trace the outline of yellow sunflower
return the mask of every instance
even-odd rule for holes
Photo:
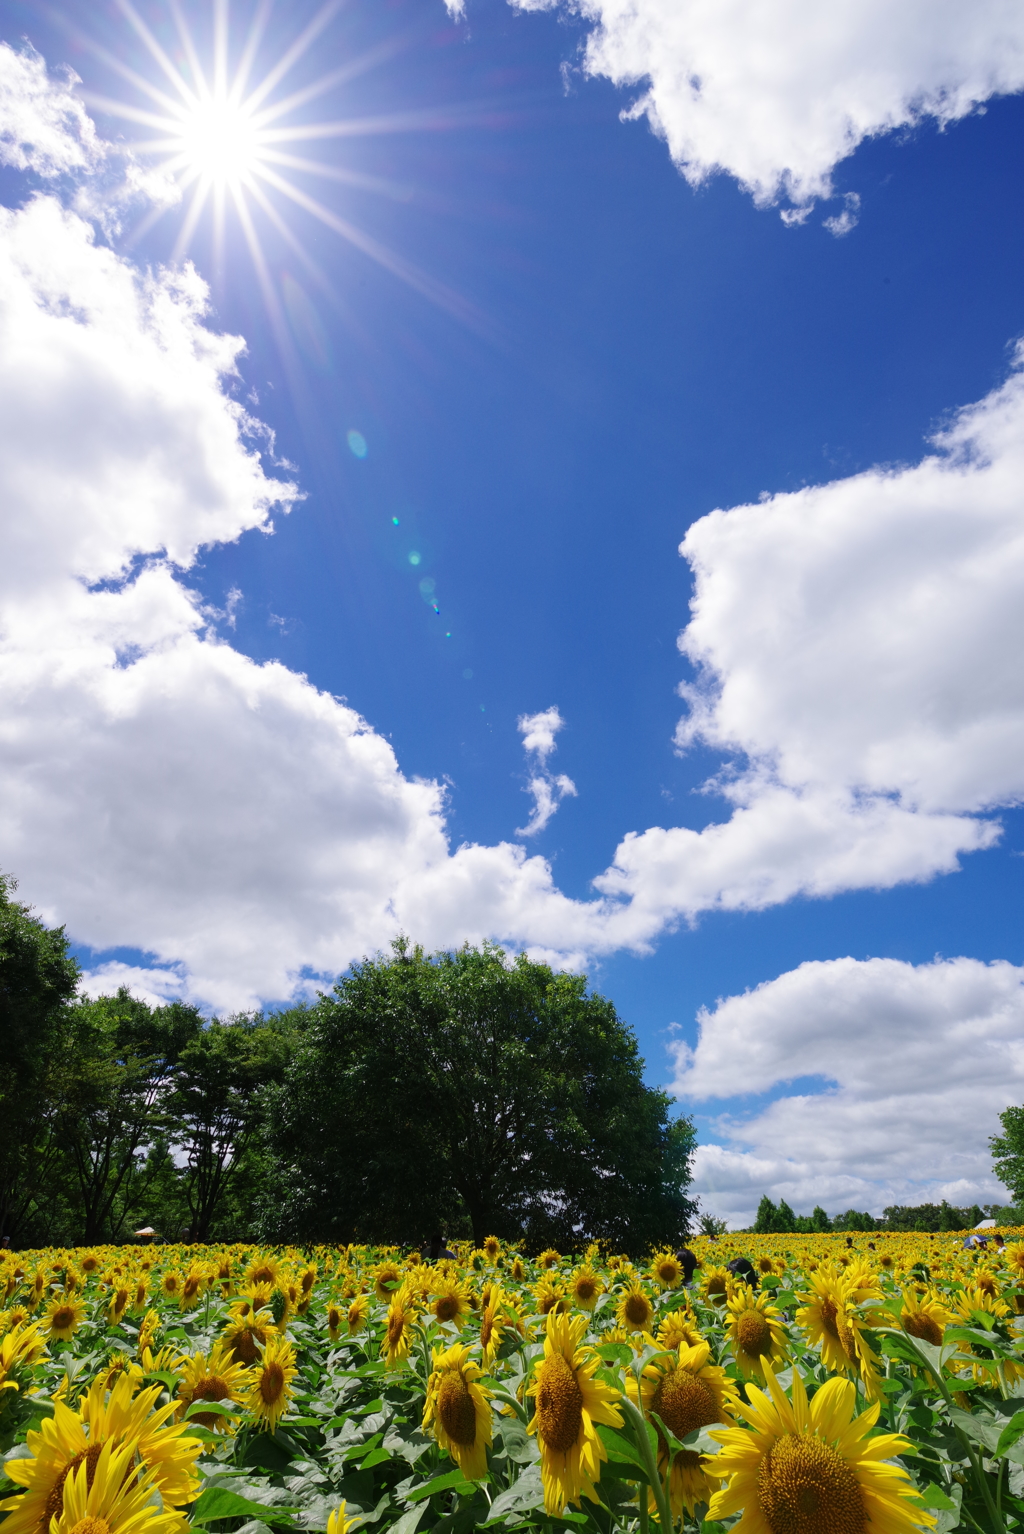
[[[487,1237],[483,1244],[483,1249],[489,1261],[492,1265],[496,1264],[501,1252],[501,1244],[499,1238],[493,1235]]]
[[[569,1294],[574,1304],[582,1310],[593,1311],[600,1296],[604,1291],[604,1283],[590,1262],[584,1262],[572,1275],[569,1281]]]
[[[659,1323],[656,1335],[656,1341],[667,1350],[676,1351],[682,1343],[692,1347],[705,1341],[697,1325],[695,1316],[688,1308],[680,1309],[666,1313]]]
[[[537,1261],[539,1267],[543,1270],[550,1270],[560,1265],[562,1259],[560,1254],[553,1249],[548,1249],[541,1253]]]
[[[202,1352],[182,1358],[178,1368],[182,1378],[177,1391],[180,1415],[184,1416],[188,1409],[198,1402],[211,1402],[227,1406],[241,1401],[250,1378],[248,1370],[234,1360],[221,1340],[215,1344],[208,1357]],[[232,1419],[215,1412],[195,1413],[190,1420],[205,1428],[227,1433],[232,1431]]]
[[[97,1456],[70,1469],[61,1486],[61,1510],[50,1518],[47,1534],[115,1534],[184,1534],[189,1525],[183,1514],[162,1508],[151,1474],[134,1474],[134,1447],[131,1443],[120,1445],[106,1443],[100,1447]]]
[[[327,1523],[326,1534],[346,1534],[360,1523],[360,1515],[346,1515],[347,1501],[342,1501],[338,1508],[330,1513]]]
[[[169,1299],[177,1299],[181,1293],[182,1283],[181,1275],[172,1269],[162,1275],[160,1281],[160,1288],[165,1297]]]
[[[31,1322],[7,1331],[0,1341],[0,1406],[4,1405],[2,1392],[19,1390],[24,1382],[19,1378],[21,1366],[31,1364],[45,1352],[45,1344],[40,1333],[40,1322]]]
[[[272,1337],[277,1336],[277,1329],[269,1312],[262,1311],[257,1314],[242,1315],[233,1313],[222,1333],[224,1343],[236,1362],[247,1365],[255,1364],[261,1347],[265,1347]]]
[[[526,1269],[522,1258],[517,1255],[512,1261],[510,1270],[512,1278],[516,1282],[521,1283],[525,1280],[526,1274]]]
[[[432,1429],[438,1443],[455,1461],[468,1480],[482,1479],[487,1473],[487,1452],[492,1440],[492,1424],[488,1390],[480,1384],[481,1369],[470,1357],[470,1347],[456,1344],[446,1351],[433,1350],[433,1369],[429,1378],[423,1420],[423,1430]]]
[[[636,1332],[648,1332],[653,1324],[654,1310],[650,1299],[640,1283],[634,1279],[624,1291],[615,1312],[617,1323],[627,1331]]]
[[[443,1324],[453,1323],[457,1326],[461,1326],[470,1307],[469,1285],[448,1275],[434,1280],[432,1287],[433,1298],[430,1307],[437,1321]]]
[[[811,1343],[819,1346],[822,1361],[830,1371],[861,1378],[869,1400],[878,1399],[880,1387],[878,1360],[863,1331],[863,1316],[858,1307],[858,1298],[879,1293],[859,1281],[862,1275],[825,1266],[810,1276],[808,1289],[799,1296],[805,1302],[797,1312],[797,1323],[804,1328]]]
[[[244,1279],[246,1284],[250,1286],[264,1286],[269,1290],[276,1286],[280,1272],[280,1264],[276,1258],[262,1254],[252,1259],[245,1272]]]
[[[367,1323],[369,1312],[369,1298],[364,1294],[357,1294],[348,1307],[346,1315],[347,1328],[350,1335],[362,1331]]]
[[[665,1354],[651,1360],[642,1372],[639,1390],[632,1370],[626,1376],[627,1395],[642,1408],[645,1417],[654,1412],[680,1442],[697,1429],[718,1424],[732,1424],[739,1399],[736,1389],[723,1369],[708,1362],[711,1348],[705,1341],[693,1346],[682,1344],[676,1354]],[[670,1494],[672,1511],[678,1516],[685,1510],[691,1515],[697,1502],[708,1502],[715,1487],[704,1474],[705,1457],[695,1451],[687,1450],[677,1453],[671,1469]],[[658,1466],[664,1478],[671,1451],[657,1423]],[[652,1491],[651,1507],[657,1507]]]
[[[346,1313],[344,1308],[332,1300],[327,1306],[326,1321],[330,1342],[337,1342],[342,1325],[345,1321]]]
[[[653,1280],[663,1289],[671,1290],[677,1288],[683,1277],[683,1268],[673,1252],[665,1250],[655,1254],[651,1261],[650,1268],[650,1274]]]
[[[405,1279],[405,1275],[400,1265],[393,1261],[381,1263],[373,1269],[376,1298],[382,1302],[390,1302],[392,1298]]]
[[[730,1318],[727,1335],[737,1367],[746,1378],[755,1377],[764,1379],[765,1359],[770,1364],[781,1360],[786,1354],[787,1338],[779,1309],[771,1304],[768,1293],[755,1294],[748,1284],[738,1284],[727,1302],[727,1311]]]
[[[705,1302],[720,1305],[725,1303],[733,1283],[733,1275],[723,1265],[706,1270],[701,1285],[701,1293]]]
[[[134,1282],[121,1281],[112,1287],[107,1309],[107,1317],[109,1326],[115,1326],[119,1324],[133,1297],[134,1289]]]
[[[29,1431],[25,1440],[31,1456],[5,1464],[5,1473],[23,1492],[0,1503],[0,1509],[9,1513],[4,1525],[7,1534],[37,1534],[63,1511],[63,1487],[70,1471],[83,1463],[95,1466],[105,1444],[130,1445],[145,1472],[150,1473],[166,1507],[179,1507],[195,1501],[201,1486],[193,1464],[203,1448],[201,1441],[188,1435],[188,1425],[168,1422],[176,1408],[176,1402],[157,1407],[161,1384],[135,1392],[136,1381],[121,1373],[108,1393],[105,1374],[97,1377],[75,1411],[55,1399],[53,1416],[43,1421],[38,1431]]]
[[[855,1417],[856,1391],[851,1380],[830,1378],[808,1403],[800,1371],[794,1371],[792,1403],[785,1396],[769,1366],[767,1372],[768,1396],[754,1386],[747,1386],[748,1402],[736,1408],[751,1427],[735,1427],[710,1433],[723,1447],[707,1464],[716,1478],[727,1483],[711,1497],[707,1519],[714,1522],[741,1512],[732,1534],[860,1534],[905,1534],[935,1526],[934,1517],[917,1502],[917,1491],[903,1467],[887,1462],[911,1447],[909,1440],[893,1433],[867,1437],[878,1418],[878,1402]]]
[[[483,1361],[489,1369],[500,1345],[506,1322],[503,1313],[503,1293],[500,1286],[492,1285],[481,1315],[480,1330],[480,1341]]]
[[[161,1327],[161,1319],[157,1310],[151,1308],[146,1313],[140,1328],[137,1346],[137,1355],[141,1358],[146,1351],[150,1349]]]
[[[69,1341],[86,1316],[86,1305],[69,1293],[52,1299],[46,1310],[47,1334],[48,1338],[63,1341]]]
[[[566,1309],[564,1290],[563,1286],[544,1275],[534,1287],[533,1292],[537,1313],[542,1316],[546,1316],[554,1310],[562,1310]]]
[[[412,1329],[416,1319],[416,1313],[410,1298],[403,1290],[399,1290],[393,1297],[387,1311],[385,1335],[381,1344],[381,1356],[385,1358],[388,1368],[394,1368],[408,1357],[410,1349]]]
[[[547,1318],[543,1357],[535,1361],[533,1382],[528,1392],[535,1399],[535,1413],[527,1431],[538,1436],[546,1512],[559,1517],[568,1504],[578,1503],[582,1495],[597,1501],[595,1487],[606,1452],[596,1430],[597,1423],[619,1428],[622,1421],[616,1390],[594,1377],[601,1359],[592,1349],[579,1347],[589,1322],[586,1315],[571,1317],[553,1312]]]
[[[257,1422],[265,1431],[274,1432],[290,1401],[290,1388],[297,1372],[293,1345],[289,1340],[277,1335],[270,1338],[263,1349],[262,1355],[250,1375],[251,1382],[248,1398],[248,1406]]]
[[[934,1290],[930,1290],[923,1296],[905,1289],[902,1293],[903,1303],[900,1318],[900,1323],[904,1331],[914,1337],[941,1347],[945,1327],[956,1319]]]

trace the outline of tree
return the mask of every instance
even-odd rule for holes
[[[1000,1181],[1010,1190],[1015,1205],[1024,1205],[1024,1107],[1010,1106],[999,1115],[1003,1134],[990,1137],[995,1172]]]
[[[758,1207],[753,1228],[754,1233],[763,1234],[774,1233],[777,1228],[778,1211],[776,1205],[767,1195],[763,1195]]]
[[[0,1232],[15,1236],[48,1172],[40,1153],[52,1112],[54,1074],[63,1059],[68,1006],[78,986],[78,965],[69,954],[64,928],[48,929],[27,907],[11,898],[17,883],[10,875],[0,875],[0,1127]]]
[[[147,1165],[147,1150],[168,1131],[167,1102],[182,1049],[202,1030],[203,1020],[197,1009],[178,1002],[153,1010],[122,987],[115,996],[80,1002],[72,1011],[71,1049],[64,1074],[58,1118],[59,1132],[77,1187],[83,1242],[120,1238],[133,1198],[143,1192],[140,1181]]]
[[[793,1233],[799,1229],[797,1219],[792,1209],[783,1198],[778,1205],[777,1216],[777,1222],[775,1228],[778,1233]]]
[[[175,1143],[185,1155],[185,1165],[179,1182],[187,1208],[193,1240],[208,1241],[211,1228],[233,1187],[261,1123],[261,1098],[267,1085],[281,1081],[292,1044],[291,1031],[277,1018],[266,1019],[258,1014],[221,1022],[215,1018],[184,1045],[175,1072],[174,1086],[167,1103]]]
[[[607,999],[587,990],[586,977],[561,974],[521,956],[510,963],[494,945],[429,955],[399,939],[391,954],[358,964],[313,1009],[282,1088],[273,1095],[269,1138],[277,1163],[277,1189],[263,1230],[290,1238],[420,1240],[439,1230],[470,1233],[478,1244],[489,1234],[572,1247],[600,1238],[629,1250],[684,1234],[696,1207],[686,1195],[695,1140],[691,1120],[669,1118],[670,1097],[645,1085],[636,1039]]]

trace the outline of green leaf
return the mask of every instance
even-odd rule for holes
[[[1024,1411],[1018,1411],[1013,1416],[1010,1421],[1003,1429],[999,1437],[996,1449],[996,1454],[1001,1457],[1018,1442],[1024,1434]]]
[[[365,1458],[360,1461],[358,1469],[363,1470],[369,1469],[380,1463],[390,1461],[392,1457],[390,1451],[381,1447],[377,1447],[367,1454]]]
[[[929,1509],[955,1510],[956,1506],[937,1484],[929,1483],[922,1493],[921,1500],[924,1506]]]
[[[538,1463],[526,1467],[514,1483],[494,1499],[487,1517],[488,1524],[514,1513],[524,1513],[543,1506],[544,1498],[543,1486]]]
[[[192,1508],[192,1519],[199,1523],[208,1523],[227,1518],[248,1517],[257,1517],[268,1523],[281,1522],[290,1524],[297,1508],[276,1506],[272,1507],[258,1503],[222,1487],[212,1487],[204,1491]]]
[[[455,1489],[460,1494],[471,1494],[475,1489],[475,1483],[467,1480],[460,1468],[454,1470],[436,1477],[425,1485],[418,1488],[408,1496],[407,1500],[414,1503],[422,1501],[439,1492]]]
[[[193,1402],[184,1415],[187,1421],[201,1414],[210,1414],[228,1417],[241,1415],[239,1409],[232,1406],[226,1406],[219,1402],[207,1401]]]
[[[645,1468],[642,1456],[630,1442],[605,1424],[597,1424],[596,1429],[610,1460],[629,1464]]]
[[[389,1534],[414,1534],[426,1508],[426,1502],[421,1504],[406,1512],[391,1526]]]
[[[1000,1435],[998,1425],[994,1418],[980,1413],[971,1413],[954,1406],[949,1413],[952,1420],[971,1441],[983,1447],[991,1454],[996,1454]]]

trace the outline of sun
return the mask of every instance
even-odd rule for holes
[[[88,106],[149,131],[130,141],[133,154],[154,164],[177,185],[181,197],[153,205],[126,237],[130,245],[178,209],[180,222],[172,253],[174,262],[187,257],[204,214],[211,211],[215,270],[221,269],[226,218],[232,214],[240,226],[276,329],[284,330],[281,309],[261,243],[261,227],[270,224],[320,287],[332,287],[288,222],[289,206],[319,221],[379,265],[476,330],[482,321],[471,303],[380,241],[334,206],[327,205],[307,189],[310,177],[407,201],[409,189],[368,175],[324,153],[324,146],[361,136],[468,127],[486,119],[477,110],[434,112],[428,109],[315,122],[294,120],[310,105],[381,63],[401,46],[400,38],[344,60],[312,81],[288,89],[286,82],[341,8],[344,0],[329,0],[293,35],[277,33],[269,67],[257,78],[257,60],[266,54],[274,0],[257,0],[247,26],[232,36],[230,0],[212,0],[204,12],[212,27],[206,39],[193,35],[179,0],[166,0],[159,33],[176,41],[166,46],[130,0],[116,0],[118,9],[143,44],[159,74],[153,80],[73,27],[78,44],[98,57],[130,87],[127,100],[82,91]],[[296,152],[309,144],[313,154]]]
[[[261,135],[251,112],[228,97],[211,97],[182,112],[180,134],[176,154],[172,151],[172,161],[186,173],[208,183],[212,187],[229,188],[248,183],[261,166]]]

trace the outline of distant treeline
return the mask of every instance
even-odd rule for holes
[[[881,1218],[852,1208],[832,1218],[819,1205],[807,1216],[796,1215],[784,1199],[777,1206],[769,1197],[762,1196],[751,1232],[789,1234],[822,1232],[909,1232],[930,1233],[971,1229],[986,1218],[993,1218],[1005,1226],[1022,1223],[1014,1207],[995,1205],[957,1207],[944,1200],[939,1204],[928,1203],[916,1206],[887,1206]]]
[[[183,1002],[152,1007],[127,993],[85,1000],[63,928],[50,929],[13,896],[14,882],[0,875],[0,1231],[17,1246],[117,1242],[148,1226],[169,1240],[366,1241],[422,1243],[440,1235],[482,1241],[491,1233],[529,1250],[551,1244],[572,1251],[598,1239],[626,1253],[682,1240],[697,1214],[688,1191],[695,1137],[691,1120],[670,1114],[671,1097],[646,1085],[636,1038],[609,1000],[587,989],[587,981],[487,946],[429,955],[399,940],[390,954],[354,966],[329,993],[310,1006],[210,1020]]]

